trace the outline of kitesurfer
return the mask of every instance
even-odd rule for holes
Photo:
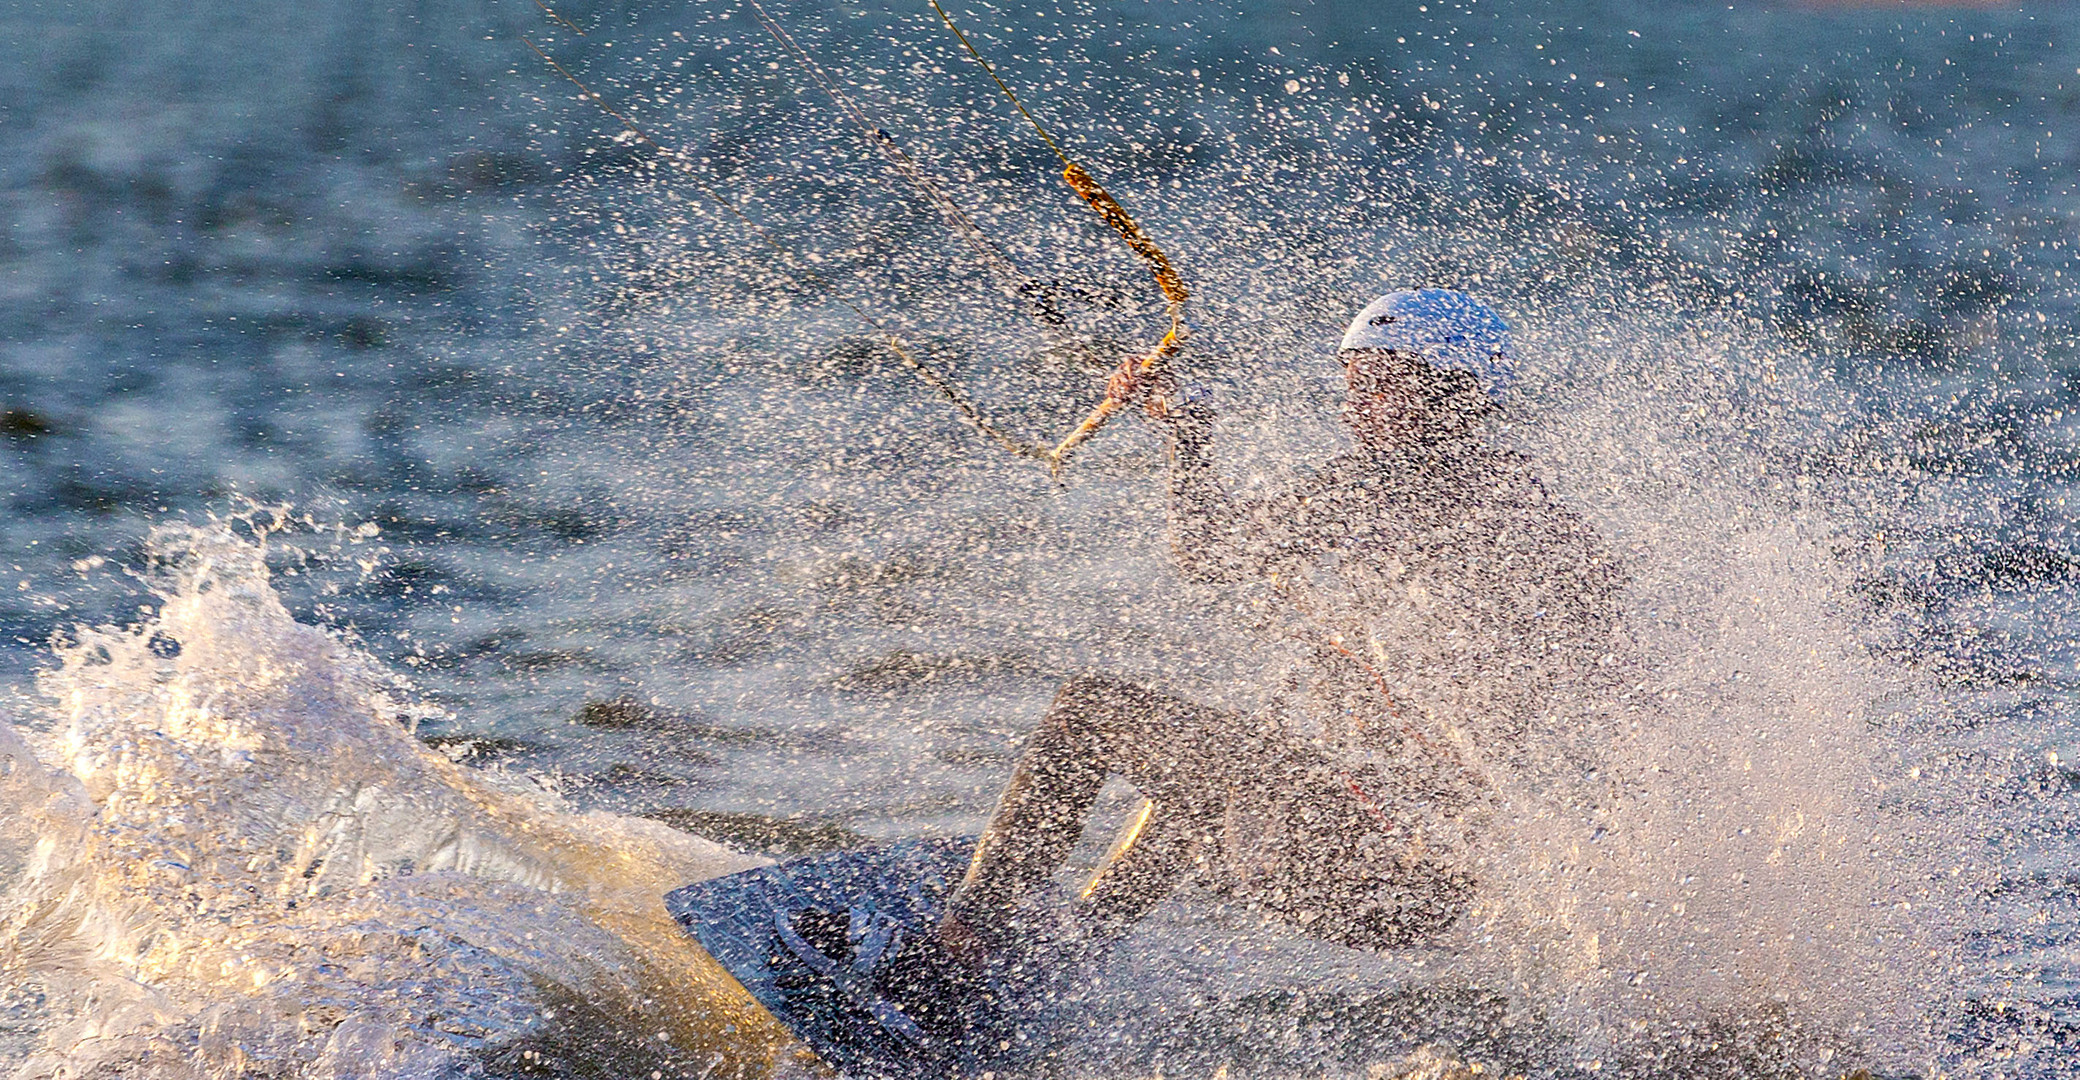
[[[1533,726],[1578,723],[1582,690],[1611,659],[1616,569],[1594,530],[1550,495],[1522,456],[1497,445],[1497,422],[1515,374],[1507,324],[1489,307],[1463,293],[1425,288],[1382,295],[1352,321],[1339,350],[1346,386],[1342,417],[1355,445],[1296,488],[1266,500],[1238,501],[1225,492],[1210,456],[1212,417],[1204,402],[1164,377],[1122,368],[1111,393],[1141,404],[1169,441],[1169,522],[1177,566],[1186,577],[1221,590],[1225,608],[1243,608],[1287,663],[1266,707],[1245,715],[1198,705],[1160,689],[1097,674],[1074,679],[1061,689],[1024,751],[939,930],[944,949],[977,965],[1012,945],[1019,907],[1063,865],[1105,780],[1124,776],[1146,800],[1079,899],[1088,932],[1102,941],[1121,934],[1186,876],[1311,934],[1353,946],[1383,950],[1423,940],[1452,925],[1478,886],[1467,851],[1487,812],[1494,769],[1507,766]]]

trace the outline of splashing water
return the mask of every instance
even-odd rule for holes
[[[1864,648],[1877,629],[1850,587],[1860,559],[1828,513],[1764,467],[1786,442],[1723,437],[1767,417],[1770,402],[1825,399],[1824,385],[1782,383],[1746,402],[1694,370],[1697,352],[1641,349],[1618,380],[1581,372],[1541,389],[1511,430],[1625,553],[1640,676],[1621,693],[1622,731],[1556,733],[1535,752],[1596,762],[1586,775],[1503,786],[1479,904],[1445,942],[1387,957],[1332,956],[1189,899],[1140,934],[1105,1030],[1073,1059],[1092,1072],[1243,1062],[1282,1040],[1263,1025],[1321,1025],[1314,1042],[1246,1070],[1260,1075],[1348,1060],[1359,1074],[1409,1049],[1412,1039],[1379,1036],[1387,993],[1415,1031],[1460,1032],[1458,1050],[1555,1076],[1589,1070],[1675,1076],[1744,1039],[1756,1060],[1726,1074],[1769,1076],[1869,1062],[1920,1068],[1940,1059],[1940,1021],[1961,997],[1954,922],[1982,868],[1957,861],[1917,874],[1910,861],[1955,848],[1912,846],[1913,812],[1884,802],[1908,734],[1897,715],[1917,709],[1918,682]],[[7,736],[7,963],[44,995],[24,1076],[75,1074],[168,1060],[174,1075],[405,1075],[653,1069],[668,1075],[769,1071],[790,1052],[665,919],[657,899],[670,887],[754,862],[648,820],[567,810],[537,784],[459,766],[413,739],[397,678],[329,633],[294,622],[270,582],[266,545],[222,525],[158,527],[151,538],[155,609],[132,627],[80,630],[41,681],[50,714]],[[1078,644],[1061,658],[1164,671],[1212,691],[1253,647],[1175,598],[1130,604],[1130,623],[1175,613],[1162,637]],[[1669,412],[1627,387],[1645,370],[1721,407]],[[1139,1014],[1190,1016],[1204,1042],[1187,1053]],[[1738,364],[1740,332],[1727,328],[1712,355]],[[1152,534],[1159,522],[1124,505],[1108,509]],[[1707,443],[1709,467],[1669,465]],[[997,634],[986,623],[963,634],[971,648]],[[1007,609],[1031,601],[1023,583],[1010,583]],[[992,467],[962,483],[993,484]]]
[[[1529,771],[1502,771],[1474,909],[1445,941],[1372,964],[1274,948],[1238,966],[1232,944],[1196,943],[1218,957],[1194,992],[1234,1003],[1188,1029],[1269,1074],[1342,1064],[1356,1075],[1416,1040],[1409,1032],[1439,1029],[1495,1066],[1548,1075],[1838,1076],[1863,1067],[1925,1076],[1943,1071],[1965,1001],[1987,987],[1964,962],[1964,940],[1998,868],[1929,807],[1942,783],[1906,763],[1923,760],[1940,701],[1926,677],[1881,655],[1887,630],[1861,592],[1878,559],[1846,496],[1867,481],[1802,459],[1842,437],[1827,426],[1785,416],[1840,400],[1826,379],[1770,369],[1778,346],[1732,323],[1696,313],[1670,327],[1628,315],[1629,344],[1600,352],[1609,368],[1572,369],[1536,388],[1508,432],[1617,546],[1630,579],[1623,597],[1635,655],[1608,705],[1616,720],[1593,728],[1533,732]],[[1207,1064],[1203,1044],[1156,1036],[1158,1058]],[[1362,987],[1428,988],[1429,999],[1367,997]],[[1361,1033],[1383,1023],[1403,1024],[1403,1041],[1369,1042]],[[1282,1055],[1262,1048],[1299,1037],[1301,1045]],[[1243,989],[1261,980],[1289,997]],[[1250,649],[1231,634],[1212,648]]]
[[[83,630],[43,680],[56,723],[35,753],[14,728],[0,729],[6,761],[7,967],[41,986],[47,1028],[20,1076],[88,1075],[149,1064],[165,1076],[429,1076],[537,1066],[555,1071],[771,1069],[781,1042],[727,979],[683,946],[659,899],[675,884],[753,865],[755,861],[646,820],[563,811],[541,790],[459,767],[414,740],[371,663],[323,631],[294,623],[270,585],[261,545],[218,526],[162,526],[152,536],[158,609],[132,627]]]
[[[820,269],[825,286],[792,285],[746,234],[551,79],[499,82],[537,9],[466,4],[439,31],[339,6],[337,25],[364,28],[368,55],[462,58],[407,93],[325,40],[303,58],[300,98],[273,76],[228,104],[184,102],[188,156],[140,133],[155,83],[118,64],[114,100],[48,91],[9,206],[55,206],[10,235],[53,282],[91,274],[93,304],[0,297],[38,342],[11,352],[4,406],[21,584],[2,611],[18,642],[81,619],[126,624],[133,598],[107,581],[60,586],[77,557],[150,533],[151,609],[135,623],[68,634],[0,732],[0,1060],[27,1076],[700,1075],[786,1071],[800,1063],[664,919],[658,896],[753,860],[631,814],[724,834],[748,824],[807,846],[973,831],[1021,739],[1064,676],[1082,670],[1142,676],[1209,703],[1247,709],[1265,683],[1264,656],[1168,567],[1161,521],[1159,447],[1131,416],[1090,445],[1063,486],[979,447],[832,299],[855,299],[897,323],[987,407],[1029,433],[1056,432],[1090,403],[1089,362],[1145,344],[1155,306],[1139,270],[966,83],[927,11],[802,1],[780,13],[1036,276],[1090,289],[1066,343],[1035,351],[1036,332],[834,122],[737,10],[553,5],[592,36],[546,42]],[[2066,477],[2070,147],[2055,106],[2080,62],[2041,30],[2072,16],[1434,2],[1392,17],[1327,3],[1298,15],[1080,4],[1075,15],[977,6],[967,19],[1002,70],[1165,246],[1196,292],[1187,378],[1210,383],[1221,415],[1217,454],[1237,489],[1275,489],[1338,448],[1330,350],[1355,305],[1389,285],[1444,283],[1480,291],[1512,318],[1525,380],[1502,433],[1618,550],[1628,578],[1625,675],[1594,730],[1544,733],[1522,775],[1499,775],[1478,904],[1447,939],[1367,957],[1317,947],[1194,894],[1160,908],[1105,979],[1067,1075],[1449,1076],[1449,1061],[1543,1077],[1835,1077],[1865,1065],[1886,1074],[2071,1075],[2074,572]],[[269,573],[266,544],[165,521],[222,490],[365,492],[397,563],[333,598]],[[210,364],[171,364],[150,383],[131,360],[200,334]],[[478,133],[485,86],[532,135]],[[220,119],[257,114],[297,138],[254,146]],[[426,744],[478,748],[506,769],[468,769]],[[413,727],[415,695],[453,709]]]

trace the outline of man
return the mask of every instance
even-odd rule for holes
[[[1578,723],[1583,692],[1610,657],[1616,573],[1600,542],[1579,517],[1555,503],[1519,456],[1494,445],[1492,423],[1514,378],[1507,326],[1490,308],[1460,293],[1431,289],[1383,295],[1354,319],[1339,350],[1348,388],[1342,416],[1356,446],[1294,489],[1271,499],[1239,503],[1226,494],[1210,460],[1210,416],[1159,380],[1117,375],[1112,393],[1141,403],[1170,441],[1170,526],[1179,569],[1237,601],[1290,662],[1264,710],[1249,716],[1225,713],[1115,678],[1081,676],[1062,688],[1024,752],[939,931],[945,949],[976,964],[1005,948],[1019,907],[1063,864],[1103,783],[1117,774],[1134,785],[1145,799],[1078,900],[1088,931],[1100,941],[1122,934],[1181,879],[1195,873],[1213,888],[1324,939],[1376,950],[1417,942],[1452,925],[1478,883],[1469,856],[1499,771],[1536,772],[1536,763],[1515,760],[1533,729]]]

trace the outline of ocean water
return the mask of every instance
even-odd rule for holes
[[[0,599],[0,1063],[24,1077],[797,1075],[812,1068],[681,939],[655,900],[669,886],[796,851],[976,830],[1056,684],[1076,670],[1121,672],[1243,708],[1261,687],[1262,650],[1168,568],[1159,443],[1132,417],[1108,426],[1058,479],[992,448],[882,352],[850,304],[891,325],[1013,431],[1058,434],[1095,400],[1108,362],[1161,332],[1154,285],[1056,178],[1057,164],[923,5],[786,1],[770,10],[1030,276],[1059,284],[1068,332],[1040,327],[741,6],[460,0],[399,5],[0,4],[0,558],[14,583]],[[1237,490],[1272,490],[1339,446],[1333,345],[1349,313],[1382,289],[1424,282],[1480,291],[1517,324],[1524,380],[1503,431],[1621,552],[1645,670],[1635,727],[1603,747],[1625,797],[1516,801],[1475,912],[1435,946],[1377,957],[1312,946],[1194,894],[1165,905],[1116,961],[1058,1067],[1074,1076],[1417,1076],[1452,1058],[1531,1076],[2070,1076],[2078,1042],[2076,916],[2073,421],[2080,143],[2080,14],[2067,5],[1500,3],[1383,4],[989,3],[953,9],[1008,82],[1168,251],[1195,292],[1184,372],[1220,404],[1220,455]],[[529,50],[531,40],[641,126],[635,139]]]

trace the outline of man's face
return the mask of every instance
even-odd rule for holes
[[[1433,444],[1463,436],[1472,430],[1477,420],[1493,408],[1471,372],[1437,368],[1414,354],[1393,350],[1368,349],[1343,351],[1348,390],[1342,416],[1360,442],[1374,448]]]

